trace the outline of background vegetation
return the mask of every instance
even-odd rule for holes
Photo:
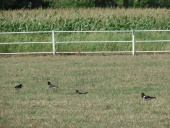
[[[141,8],[169,8],[170,6],[170,0],[1,0],[0,3],[0,9],[13,9],[30,8],[28,9],[35,8],[40,8],[38,7],[47,8],[57,8],[74,7],[72,8],[87,7],[123,7],[128,8],[126,7]]]
[[[138,30],[151,29],[170,29],[170,16],[169,18],[170,10],[168,9],[119,9],[107,8],[103,9],[99,8],[81,8],[77,9],[69,8],[63,8],[58,9],[51,9],[19,10],[15,10],[1,11],[0,16],[0,32],[7,32],[38,31],[48,31],[55,30],[72,31],[70,30],[76,31],[78,30],[83,31],[88,30],[92,31],[105,30],[107,31],[112,30],[130,30],[134,29]],[[85,40],[98,41],[107,41],[120,40],[128,41],[132,40],[131,33],[118,33],[120,34],[114,33],[93,33],[79,34],[61,33],[55,36],[56,41],[70,41],[74,40],[81,41]],[[61,44],[56,46],[57,50],[61,52],[64,51],[68,52],[73,51],[79,52],[80,51],[122,51],[131,51],[131,43],[118,43],[110,44],[103,44]],[[9,35],[0,35],[0,42],[51,42],[51,34],[11,34]],[[50,44],[35,44],[27,45],[2,45],[0,52],[13,52],[36,51],[51,51],[52,47]],[[146,33],[140,33],[136,34],[136,40],[170,40],[170,33],[165,32],[161,32],[155,33],[148,32]],[[140,43],[136,46],[138,50],[169,50],[170,46],[167,42],[161,43]]]
[[[0,31],[32,31],[59,30],[68,30],[66,31],[73,30],[120,30],[143,29],[170,29],[170,19],[169,15],[170,11],[169,9],[131,9],[125,10],[127,9],[122,9],[116,8],[118,9],[108,8],[104,9],[96,8],[88,8],[84,9],[82,8],[76,9],[70,8],[66,8],[64,9],[49,9],[27,10],[17,10],[1,11],[0,16]]]
[[[116,56],[37,56],[28,56],[18,57],[14,56],[5,58],[5,57],[0,56],[0,79],[1,83],[0,90],[1,97],[0,98],[0,127],[5,128],[21,127],[28,128],[32,127],[51,128],[58,127],[63,128],[67,127],[72,128],[101,128],[120,127],[125,128],[130,127],[139,128],[143,127],[150,128],[170,128],[170,97],[170,81],[169,77],[170,71],[170,62],[169,55],[147,55],[133,56],[129,55],[119,56],[115,55]],[[143,101],[139,94],[142,92],[155,97],[158,99],[147,102]],[[60,87],[55,90],[51,90],[46,86],[47,81],[50,81]],[[85,91],[90,92],[86,95],[77,95],[73,92],[77,89],[85,93]],[[19,91],[15,90],[15,86],[21,83],[23,84],[23,88]]]

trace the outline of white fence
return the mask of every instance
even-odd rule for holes
[[[0,53],[1,54],[7,54],[5,55],[14,54],[47,54],[68,53],[66,54],[71,53],[130,53],[133,55],[135,55],[135,53],[141,53],[156,52],[165,53],[165,52],[169,53],[170,51],[170,50],[162,51],[137,51],[135,48],[136,43],[141,43],[148,42],[146,43],[155,42],[170,42],[170,40],[137,40],[135,39],[135,35],[136,33],[145,32],[170,32],[170,30],[119,30],[117,31],[44,31],[26,32],[0,32],[0,35],[20,34],[40,34],[44,33],[51,34],[51,42],[0,42],[0,45],[4,45],[23,44],[50,44],[52,45],[52,49],[51,52],[27,52],[9,53]],[[60,52],[56,51],[56,44],[60,44],[65,43],[69,44],[70,43],[120,43],[118,42],[123,43],[132,43],[132,47],[131,51],[95,51],[83,52],[85,51],[73,52]],[[131,40],[125,41],[105,41],[69,41],[59,41],[55,40],[55,33],[131,33],[132,37]]]

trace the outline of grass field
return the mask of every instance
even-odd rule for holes
[[[143,127],[148,128],[170,128],[170,87],[169,85],[170,81],[169,77],[170,71],[170,62],[169,55],[163,54],[165,55],[142,55],[134,56],[128,55],[90,56],[12,56],[10,57],[0,56],[0,79],[1,83],[0,88],[0,128],[16,128],[20,127],[29,128],[52,128],[56,127],[61,128],[109,128],[118,127],[129,128],[127,127],[139,128]],[[142,92],[152,96],[156,96],[157,100],[147,101],[143,101],[139,94]],[[46,84],[48,80],[54,84],[59,85],[59,89],[53,90],[49,89]],[[74,93],[76,89],[84,92],[88,91],[89,93],[85,95],[79,95]],[[19,91],[15,90],[15,85],[22,83],[24,87]]]

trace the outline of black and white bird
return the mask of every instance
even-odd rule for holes
[[[15,89],[20,89],[24,86],[22,84],[20,84],[16,86],[15,85]]]
[[[79,90],[76,90],[76,94],[87,94],[89,92],[79,92]]]
[[[156,97],[149,96],[144,94],[145,93],[141,93],[141,97],[142,99],[147,100],[156,99]]]
[[[49,88],[54,89],[59,87],[57,86],[56,86],[52,84],[50,84],[52,83],[48,81],[47,84]]]

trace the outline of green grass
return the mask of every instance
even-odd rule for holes
[[[132,127],[139,128],[143,127],[150,128],[170,128],[170,107],[169,103],[170,91],[169,80],[170,68],[169,64],[170,62],[169,55],[163,54],[165,55],[145,55],[133,56],[127,55],[103,56],[97,55],[99,56],[11,56],[9,57],[1,56],[0,61],[0,82],[1,80],[0,91],[1,96],[0,105],[0,127],[6,127],[10,128],[19,127],[34,127],[51,128],[55,127],[84,128],[101,128],[105,127],[109,128],[116,127]],[[138,95],[142,92],[157,97],[157,99],[147,102],[142,100]],[[55,90],[49,90],[46,84],[48,80],[60,87]],[[90,92],[86,95],[77,95],[74,93],[76,89]],[[14,87],[21,82],[24,87],[19,91],[15,90]]]
[[[73,52],[94,51],[92,52],[99,51],[131,51],[132,47],[132,42],[126,43],[121,42],[117,43],[105,43],[103,42],[99,43],[95,43],[93,42],[89,43],[85,42],[87,43],[74,43],[70,44],[68,43],[56,44],[56,51],[59,52]],[[55,40],[56,42],[60,42],[83,41],[131,41],[132,37],[131,33],[55,33]],[[0,52],[2,53],[7,52],[5,53],[16,52],[52,52],[52,44],[27,44],[11,45],[7,45],[3,44],[2,46],[1,44]],[[48,42],[52,42],[52,38],[51,34],[14,34],[12,35],[0,35],[0,42]],[[161,51],[170,50],[170,46],[169,42],[148,42],[150,43],[144,42],[146,43],[137,43],[135,44],[136,50],[141,51]],[[136,41],[147,40],[170,40],[170,33],[168,32],[136,32],[135,37]]]

